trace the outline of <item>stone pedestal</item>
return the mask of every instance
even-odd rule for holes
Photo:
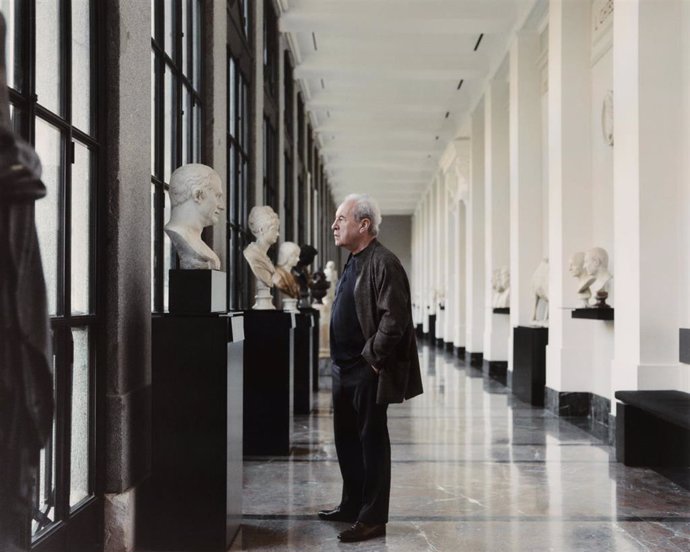
[[[242,453],[243,317],[224,315],[189,316],[164,315],[152,317],[152,470],[150,479],[142,485],[137,510],[138,544],[145,548],[172,550],[211,550],[221,552],[227,550],[239,528],[242,516]]]
[[[536,406],[544,406],[544,394],[546,379],[546,347],[548,343],[548,329],[541,327],[530,327],[520,326],[513,329],[513,364],[512,387],[513,393],[521,400]]]
[[[244,382],[244,455],[288,455],[290,451],[293,416],[294,370],[294,331],[297,315],[278,311],[260,310],[245,311]]]

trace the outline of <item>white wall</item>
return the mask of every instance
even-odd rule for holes
[[[399,258],[410,279],[412,272],[412,215],[385,215],[379,231],[379,241]]]

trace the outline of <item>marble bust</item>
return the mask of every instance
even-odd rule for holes
[[[279,234],[279,218],[270,206],[256,206],[251,209],[248,219],[249,228],[256,240],[248,245],[243,252],[244,256],[256,278],[256,301],[253,308],[257,310],[267,310],[274,309],[270,292],[274,284],[275,267],[267,254],[268,249],[277,241]]]
[[[585,252],[584,259],[584,269],[587,275],[591,280],[589,287],[590,294],[589,305],[594,306],[597,302],[597,294],[600,290],[608,292],[612,276],[608,269],[608,253],[602,247],[593,247]]]
[[[535,325],[540,326],[544,326],[548,325],[549,313],[549,257],[544,257],[533,274],[531,280],[531,289],[533,296],[533,306],[531,318],[531,322]]]
[[[325,301],[327,303],[332,303],[335,296],[335,288],[337,284],[338,278],[338,273],[335,267],[335,261],[328,261],[324,270],[324,272],[326,279],[330,284],[327,295]]]
[[[291,270],[299,262],[300,246],[293,242],[285,242],[280,245],[278,256],[278,261],[273,278],[274,285],[285,294],[294,299],[298,298],[300,290],[299,285],[292,274]]]
[[[201,233],[204,227],[217,223],[223,207],[223,194],[220,177],[212,168],[202,164],[187,164],[176,169],[171,176],[169,191],[172,208],[170,219],[164,229],[174,245],[180,260],[180,268],[185,269],[220,269],[220,261],[217,255],[201,238]]]
[[[585,256],[584,252],[576,252],[571,257],[569,263],[569,271],[572,276],[577,279],[577,295],[579,302],[579,307],[584,308],[589,307],[589,301],[592,295],[590,290],[590,286],[593,281],[593,278],[587,274],[584,268],[584,262]]]
[[[495,299],[494,306],[497,308],[508,308],[510,305],[510,272],[508,266],[503,266],[495,271]]]

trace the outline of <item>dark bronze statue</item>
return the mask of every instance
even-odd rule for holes
[[[300,293],[298,305],[299,308],[310,308],[309,289],[309,285],[311,282],[311,273],[309,268],[317,254],[317,250],[312,246],[307,244],[300,247],[300,255],[298,263],[292,270],[293,275],[300,288]]]
[[[53,401],[46,291],[35,224],[34,202],[46,195],[46,189],[41,180],[41,166],[37,155],[30,145],[13,134],[10,121],[5,58],[6,21],[0,13],[0,260],[0,395],[0,551],[15,552],[29,549],[29,529],[32,501],[40,450],[50,435],[53,413]]]

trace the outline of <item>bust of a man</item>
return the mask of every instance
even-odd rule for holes
[[[495,307],[500,308],[508,308],[510,305],[510,272],[508,266],[504,266],[496,270],[496,284],[495,288],[496,292],[496,300]]]
[[[285,242],[280,245],[278,256],[278,261],[273,278],[273,282],[277,288],[287,295],[295,299],[299,297],[300,288],[291,271],[298,261],[300,253],[300,246],[293,242]]]
[[[267,254],[268,249],[276,242],[279,235],[279,217],[270,206],[256,206],[251,209],[248,219],[249,228],[256,240],[248,245],[243,252],[244,256],[257,280],[268,288],[274,286],[273,278],[276,269]]]
[[[608,270],[608,253],[602,247],[594,247],[585,252],[584,259],[584,269],[587,274],[592,280],[589,286],[589,290],[591,294],[589,301],[591,306],[596,304],[597,293],[600,291],[609,291],[609,287],[612,276]]]
[[[171,177],[169,191],[172,208],[170,219],[164,228],[173,243],[180,259],[181,269],[220,269],[220,260],[213,250],[201,239],[201,233],[204,227],[217,223],[223,207],[223,194],[220,177],[212,168],[202,164],[188,164],[180,167],[174,171]]]
[[[571,257],[569,263],[569,271],[572,276],[577,279],[577,294],[581,307],[589,307],[589,301],[592,295],[590,291],[590,286],[594,280],[591,276],[588,275],[584,268],[584,262],[585,256],[584,252],[576,252]]]

